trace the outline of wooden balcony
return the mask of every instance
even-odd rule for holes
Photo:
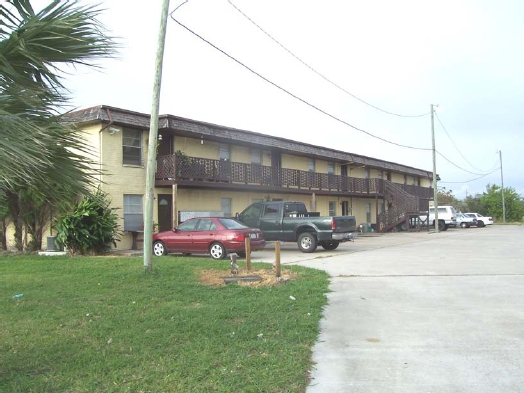
[[[322,173],[311,172],[299,170],[227,161],[175,155],[159,156],[157,160],[156,186],[164,186],[175,184],[201,186],[214,186],[238,188],[242,186],[252,188],[269,189],[284,192],[303,191],[329,193],[341,193],[353,195],[384,196],[384,181],[380,179],[370,179],[358,178]],[[432,188],[398,184],[411,195],[429,199],[433,196]]]

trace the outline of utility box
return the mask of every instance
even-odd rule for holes
[[[47,239],[47,251],[61,251],[60,247],[59,246],[56,241],[56,236],[48,236]]]

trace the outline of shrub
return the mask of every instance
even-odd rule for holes
[[[63,215],[55,221],[55,228],[57,232],[57,241],[68,248],[69,252],[73,254],[101,254],[109,251],[112,245],[116,246],[116,241],[120,241],[120,236],[117,223],[118,217],[115,213],[116,208],[110,208],[110,202],[107,198],[107,194],[97,188],[96,193],[85,196],[74,208],[72,213]]]

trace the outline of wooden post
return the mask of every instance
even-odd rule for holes
[[[173,184],[172,187],[172,228],[173,228],[178,225],[177,204],[177,184]]]
[[[250,256],[251,252],[250,243],[250,239],[251,238],[247,237],[245,239],[245,243],[246,261],[246,267],[249,272],[251,269],[251,260]]]
[[[281,272],[280,253],[280,241],[276,241],[275,244],[275,261],[276,273],[276,277],[279,278],[281,277]]]

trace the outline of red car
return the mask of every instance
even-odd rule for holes
[[[209,253],[213,259],[221,259],[225,258],[227,254],[235,252],[241,256],[245,256],[245,238],[250,237],[251,251],[262,250],[265,246],[266,242],[260,229],[256,228],[250,228],[232,218],[211,217],[195,218],[187,220],[172,230],[158,233],[153,235],[153,255],[160,256],[170,253],[181,253],[185,254],[198,253]]]

